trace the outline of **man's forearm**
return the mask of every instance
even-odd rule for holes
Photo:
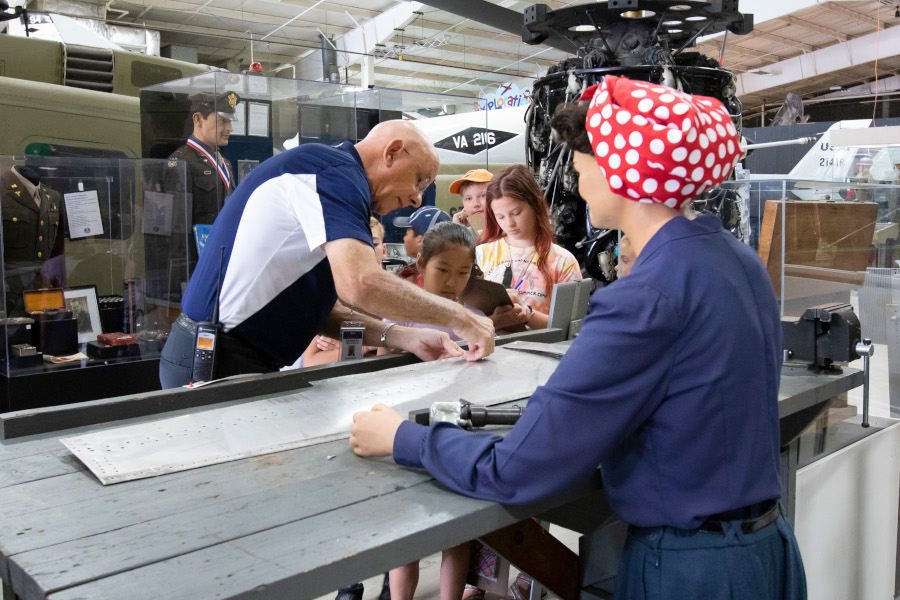
[[[335,339],[340,340],[340,326],[343,321],[355,321],[362,322],[365,326],[364,340],[364,345],[382,347],[381,337],[382,333],[388,325],[380,320],[352,309],[338,301],[329,316],[321,333]]]
[[[365,276],[363,288],[365,292],[359,295],[355,306],[368,313],[392,320],[410,323],[421,323],[447,327],[454,329],[460,326],[466,318],[467,313],[461,305],[436,295],[430,294],[411,283],[398,278],[386,271],[377,271]]]

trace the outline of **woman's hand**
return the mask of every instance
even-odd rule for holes
[[[363,456],[385,456],[393,454],[393,446],[396,433],[403,421],[403,417],[392,409],[382,404],[378,404],[373,407],[371,411],[358,412],[353,415],[353,424],[351,428],[350,445],[356,455]]]
[[[494,324],[495,329],[500,330],[512,326],[524,323],[529,319],[530,311],[522,304],[515,304],[511,305],[506,305],[498,307],[490,317]]]

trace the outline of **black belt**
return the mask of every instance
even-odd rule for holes
[[[177,323],[182,326],[189,330],[194,331],[198,323],[183,313],[180,313],[176,320]]]
[[[758,531],[774,522],[780,514],[779,506],[777,502],[771,500],[771,506],[767,510],[763,508],[764,512],[760,516],[741,520],[741,529],[744,534],[750,534]],[[718,534],[724,534],[723,524],[738,520],[726,518],[727,513],[708,517],[699,528],[699,531]]]
[[[236,374],[278,371],[283,365],[254,347],[232,331],[221,334],[218,352],[216,377],[223,377]],[[196,330],[198,323],[183,313],[176,318],[176,323],[196,335]]]

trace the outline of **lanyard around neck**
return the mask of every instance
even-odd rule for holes
[[[535,261],[536,255],[536,248],[533,249],[530,257],[528,263],[519,275],[519,279],[515,286],[512,285],[513,273],[512,267],[514,259],[511,245],[509,244],[508,240],[504,239],[508,249],[509,259],[509,264],[503,278],[504,279],[503,284],[506,287],[513,287],[513,289],[518,289],[519,285],[523,282],[525,278]]]
[[[230,184],[227,172],[219,162],[198,142],[192,138],[189,138],[186,143],[191,147],[205,156],[214,164],[219,175],[225,185],[226,191],[230,191]]]

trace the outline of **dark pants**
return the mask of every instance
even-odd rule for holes
[[[161,354],[160,367],[160,380],[162,389],[166,389],[184,386],[191,382],[191,375],[197,324],[182,313],[176,320],[174,324]],[[214,377],[217,379],[233,375],[274,372],[280,369],[281,365],[254,348],[233,333],[226,333],[219,336]]]
[[[615,600],[661,600],[693,598],[707,600],[805,600],[807,596],[805,574],[794,534],[784,517],[779,515],[775,522],[751,534],[743,534],[738,521],[724,524],[724,535],[669,527],[630,528],[616,580]]]

